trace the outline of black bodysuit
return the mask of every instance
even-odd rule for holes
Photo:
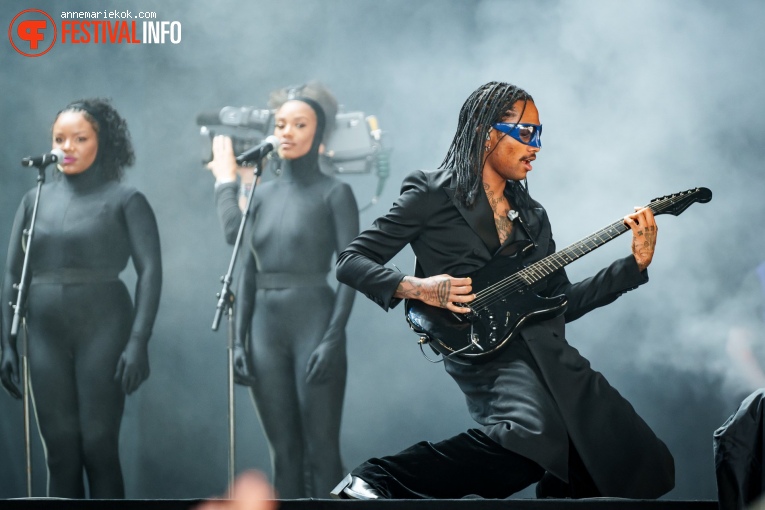
[[[30,374],[36,414],[45,449],[49,475],[49,496],[84,498],[83,468],[87,474],[91,498],[124,498],[124,489],[118,453],[118,438],[125,397],[120,380],[115,380],[116,367],[128,344],[148,342],[158,308],[161,286],[161,261],[158,231],[154,215],[144,195],[133,188],[103,177],[97,168],[91,168],[80,174],[59,176],[57,181],[43,185],[30,256],[31,281],[27,302],[27,315]],[[17,212],[10,241],[2,295],[2,302],[14,301],[13,283],[20,280],[26,242],[22,242],[22,232],[30,223],[35,193],[33,189],[24,198]],[[126,286],[118,277],[131,257],[137,272],[134,307]],[[3,306],[6,345],[12,309]]]
[[[326,498],[342,472],[339,443],[339,435],[347,369],[345,328],[356,291],[340,284],[336,294],[326,281],[334,254],[342,251],[358,232],[358,210],[350,185],[322,173],[318,165],[318,147],[321,134],[317,132],[311,151],[300,159],[281,161],[281,177],[256,187],[247,231],[242,246],[243,267],[237,292],[236,321],[238,338],[243,340],[249,330],[251,337],[249,359],[256,381],[250,389],[271,450],[275,486],[281,498],[319,497]],[[220,185],[215,193],[219,212],[228,241],[233,243],[241,218],[236,196],[236,183]],[[312,365],[319,369],[313,378],[306,379]]]

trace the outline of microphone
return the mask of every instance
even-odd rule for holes
[[[532,245],[527,245],[523,250],[524,252],[532,247],[535,249],[537,248],[537,243],[536,238],[532,236],[531,231],[527,227],[523,219],[517,211],[513,209],[508,211],[507,216],[512,223],[517,219],[521,227],[526,234],[528,238],[532,241]]]
[[[26,157],[21,160],[21,165],[25,167],[32,167],[43,168],[53,163],[63,160],[64,156],[64,152],[60,149],[56,148],[47,153],[37,157]]]
[[[261,159],[273,150],[277,149],[279,146],[279,140],[276,136],[270,135],[263,142],[247,150],[235,158],[238,165],[240,165],[244,163]]]

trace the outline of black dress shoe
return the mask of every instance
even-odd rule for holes
[[[349,474],[331,491],[330,495],[335,499],[355,499],[364,500],[379,499],[383,497],[380,494],[362,479]]]

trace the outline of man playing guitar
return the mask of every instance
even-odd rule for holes
[[[534,285],[533,292],[542,297],[566,296],[558,314],[522,323],[516,336],[492,357],[477,364],[446,355],[444,365],[465,395],[470,413],[480,426],[439,443],[421,442],[397,454],[369,460],[352,471],[332,492],[339,498],[459,498],[472,495],[488,498],[505,498],[537,481],[538,497],[596,497],[657,498],[674,487],[673,456],[631,406],[565,339],[565,323],[617,299],[620,295],[648,281],[646,269],[653,258],[657,229],[651,208],[642,208],[622,220],[632,233],[632,254],[616,261],[592,277],[572,284],[561,266]],[[389,212],[375,221],[373,227],[360,234],[338,258],[337,276],[340,281],[359,290],[388,311],[403,299],[424,303],[452,317],[468,316],[481,296],[470,277],[458,276],[474,273],[496,259],[516,260],[521,268],[556,253],[550,223],[543,207],[529,196],[524,182],[541,148],[542,127],[536,105],[528,92],[508,83],[490,82],[475,90],[462,107],[456,134],[439,171],[415,171],[404,180],[401,194]],[[407,276],[383,266],[409,243],[418,259],[414,276]],[[490,318],[501,325],[502,318]]]

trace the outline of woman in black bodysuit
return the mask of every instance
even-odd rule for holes
[[[325,124],[324,110],[312,99],[298,97],[283,104],[276,112],[274,134],[280,139],[281,176],[257,186],[253,200],[249,226],[243,245],[243,266],[237,292],[235,366],[239,380],[248,383],[271,450],[275,486],[281,498],[327,497],[335,482],[335,474],[342,471],[339,436],[347,369],[345,329],[354,298],[354,290],[340,284],[336,292],[326,283],[333,255],[343,249],[358,232],[358,209],[350,186],[321,172],[318,161]],[[228,138],[215,137],[213,168],[214,173],[235,172],[236,165]],[[216,191],[219,211],[236,211],[236,183]],[[246,350],[243,342],[250,331],[252,344]]]
[[[125,396],[136,390],[149,374],[147,347],[159,303],[162,276],[159,237],[154,214],[143,194],[120,182],[124,168],[133,164],[134,156],[126,123],[108,102],[98,99],[75,101],[58,114],[52,127],[53,147],[64,151],[57,178],[43,185],[32,245],[27,303],[28,355],[35,411],[46,455],[49,497],[85,498],[83,470],[87,475],[90,498],[98,499],[124,498],[124,487],[118,452],[118,441]],[[2,303],[15,301],[14,283],[20,280],[26,242],[21,232],[29,226],[36,190],[26,193],[16,214],[9,246],[2,290]],[[17,344],[9,335],[13,310],[7,305],[2,307],[3,321],[0,379],[10,394],[20,397]],[[137,274],[134,305],[124,283],[118,277],[131,257]]]

